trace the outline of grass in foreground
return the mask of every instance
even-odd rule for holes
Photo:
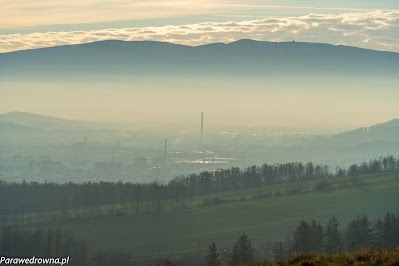
[[[312,265],[316,266],[327,265],[399,265],[399,247],[398,249],[387,251],[376,251],[371,249],[367,249],[358,251],[351,253],[336,254],[332,255],[312,254],[305,254],[297,255],[287,260],[283,260],[278,262],[272,263],[255,263],[250,265],[280,266],[291,265]]]

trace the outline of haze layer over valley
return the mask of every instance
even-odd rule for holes
[[[73,182],[96,181],[104,180],[147,183],[156,181],[162,183],[167,182],[177,176],[235,167],[244,168],[253,165],[280,163],[294,161],[305,163],[309,161],[326,164],[333,173],[336,167],[348,167],[353,163],[358,163],[389,154],[398,155],[399,142],[396,137],[399,133],[399,124],[398,119],[366,128],[362,128],[337,134],[276,134],[265,129],[259,129],[252,125],[247,128],[236,128],[242,132],[222,132],[212,129],[207,129],[201,142],[200,126],[197,133],[165,131],[163,132],[168,139],[161,139],[160,132],[130,129],[125,126],[84,122],[43,116],[29,113],[14,112],[0,115],[0,128],[2,132],[0,143],[2,154],[0,161],[0,175],[3,180],[11,182],[30,181]]]
[[[399,63],[399,54],[390,52],[380,52],[343,46],[295,42],[277,43],[243,40],[227,44],[219,43],[195,47],[156,42],[136,42],[106,41],[86,44],[29,50],[0,54],[0,72],[2,92],[0,112],[22,111],[77,120],[108,122],[121,122],[133,128],[159,132],[166,130],[198,132],[198,113],[206,112],[206,129],[234,132],[251,124],[264,128],[297,129],[290,132],[321,133],[335,133],[359,127],[368,126],[395,118],[398,112],[396,105],[398,78],[396,74]]]
[[[342,46],[315,43],[285,42],[281,43],[241,40],[227,44],[218,43],[194,47],[161,42],[138,42],[106,41],[84,44],[28,50],[0,54],[0,72],[2,93],[0,110],[1,142],[3,149],[3,175],[9,176],[17,173],[17,180],[23,178],[30,168],[35,174],[31,177],[46,179],[50,174],[40,174],[43,162],[51,161],[57,173],[57,181],[79,181],[104,178],[147,181],[160,180],[165,181],[175,176],[233,166],[245,167],[255,164],[295,161],[314,161],[328,164],[332,169],[387,154],[397,154],[398,121],[394,120],[381,125],[362,129],[397,117],[398,82],[399,54]],[[201,138],[200,113],[204,112],[204,132]],[[24,111],[29,113],[20,113],[11,111]]]

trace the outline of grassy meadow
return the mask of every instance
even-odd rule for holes
[[[138,216],[120,216],[106,217],[93,220],[56,225],[67,231],[71,231],[77,239],[86,239],[91,249],[117,250],[140,256],[145,256],[203,251],[214,241],[220,249],[231,247],[238,236],[245,232],[255,245],[267,240],[283,240],[292,233],[298,223],[303,219],[309,221],[313,219],[325,223],[334,215],[344,225],[358,215],[367,214],[371,219],[381,216],[387,212],[399,212],[399,179],[397,174],[385,173],[357,177],[356,185],[351,177],[332,178],[327,180],[331,189],[315,189],[321,181],[319,180],[287,184],[281,184],[265,187],[206,195],[194,198],[192,208],[170,213],[154,214],[149,214]],[[206,205],[202,204],[207,201],[211,201]]]

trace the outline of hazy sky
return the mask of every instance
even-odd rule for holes
[[[217,42],[229,42],[245,38],[270,41],[298,41],[342,44],[379,50],[399,51],[399,0],[257,0],[235,1],[213,0],[177,0],[171,1],[143,0],[0,0],[0,52],[69,44],[77,44],[109,39],[132,40],[153,40],[195,45]],[[49,81],[34,83],[14,82],[8,83],[0,81],[0,113],[11,111],[27,111],[73,119],[117,121],[160,122],[188,123],[202,111],[206,111],[207,115],[214,125],[222,123],[261,124],[272,126],[289,126],[356,127],[386,121],[398,116],[397,100],[399,96],[395,79],[381,85],[362,80],[362,87],[350,93],[334,91],[333,87],[318,92],[315,88],[300,87],[298,91],[287,91],[267,90],[232,94],[231,98],[225,97],[226,93],[222,87],[216,94],[211,86],[197,84],[200,94],[192,101],[186,101],[187,96],[183,91],[175,93],[176,97],[165,101],[165,96],[160,92],[150,84],[129,92],[122,84],[74,84],[54,84]],[[211,99],[206,98],[207,92],[213,93]],[[227,89],[240,84],[228,84]],[[181,85],[171,84],[171,89]],[[363,88],[362,95],[356,95]],[[93,98],[93,89],[97,97]]]
[[[368,79],[359,80],[355,79],[340,81],[327,80],[323,86],[321,81],[304,81],[303,79],[290,77],[286,80],[274,81],[270,78],[260,81],[251,82],[249,78],[213,80],[186,78],[180,78],[175,80],[155,79],[151,82],[139,81],[134,82],[68,83],[39,82],[35,83],[15,82],[1,84],[4,98],[0,100],[0,112],[13,111],[24,111],[77,120],[114,122],[135,125],[142,127],[165,127],[165,125],[174,125],[180,128],[197,128],[200,112],[205,112],[207,128],[218,128],[229,130],[233,127],[247,128],[248,123],[263,127],[296,128],[351,129],[387,121],[398,117],[398,110],[397,100],[399,96],[397,85],[398,80]]]
[[[158,40],[193,45],[215,42],[229,42],[244,38],[273,41],[285,41],[294,39],[300,41],[336,43],[381,50],[399,51],[399,1],[395,0],[374,1],[370,0],[317,0],[286,0],[282,1],[272,0],[231,1],[217,0],[180,0],[170,1],[148,0],[87,0],[83,1],[73,0],[66,1],[62,0],[2,0],[0,12],[0,52],[59,45],[83,43],[107,39],[136,40]]]

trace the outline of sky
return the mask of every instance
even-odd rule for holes
[[[66,1],[62,0],[2,0],[0,12],[0,52],[4,52],[61,45],[84,43],[109,39],[130,40],[148,40],[165,41],[189,45],[198,45],[216,42],[230,42],[241,39],[252,39],[270,41],[290,41],[290,40],[348,45],[366,48],[399,52],[399,1],[393,0],[372,1],[368,0],[335,1],[325,0],[279,0],[251,0],[243,1],[205,0],[178,0],[170,1],[148,0],[87,0],[83,1],[73,0]]]
[[[112,39],[135,41],[145,40],[164,41],[194,46],[217,42],[227,43],[241,39],[251,39],[269,41],[293,41],[314,42],[346,45],[378,50],[399,52],[399,0],[246,0],[237,1],[213,0],[174,0],[170,1],[146,0],[0,0],[0,53],[54,46],[84,43]],[[185,106],[178,105],[184,101],[184,93],[178,93],[171,101],[174,108],[162,105],[166,96],[154,92],[165,85],[141,84],[140,90],[130,91],[121,85],[117,89],[114,83],[96,84],[75,84],[72,90],[69,84],[54,84],[49,81],[42,81],[38,83],[10,82],[0,81],[0,113],[12,111],[23,111],[80,120],[104,120],[113,121],[117,118],[127,122],[129,117],[142,117],[146,121],[152,116],[154,124],[159,120],[170,122],[170,117],[175,117],[177,123],[190,120],[204,109],[198,100],[208,104],[205,109],[213,113],[214,124],[227,123],[232,116],[243,125],[250,123],[259,124],[267,120],[270,126],[299,126],[342,127],[349,129],[360,126],[366,126],[396,118],[399,111],[396,102],[398,95],[396,80],[379,81],[387,84],[377,84],[364,80],[361,84],[371,84],[366,88],[358,88],[366,92],[359,97],[355,92],[348,96],[346,92],[336,93],[333,87],[320,92],[314,93],[317,88],[302,88],[310,90],[306,95],[301,91],[285,95],[278,91],[265,90],[258,97],[248,94],[237,94],[235,100],[241,103],[240,109],[226,101],[224,112],[219,106],[221,99],[225,99],[223,90],[211,101],[202,96],[204,91],[212,92],[214,87],[199,88],[201,95]],[[103,97],[94,100],[91,95],[94,89]],[[153,105],[152,113],[144,107],[149,103]],[[171,83],[172,88],[185,85]],[[274,99],[266,103],[261,99]],[[147,112],[147,117],[137,114]],[[226,85],[228,89],[234,85]],[[250,110],[245,114],[242,110]],[[377,87],[385,93],[380,93]]]
[[[212,80],[205,76],[177,78],[163,79],[155,77],[150,81],[138,79],[115,82],[110,81],[77,83],[35,82],[0,82],[3,97],[0,101],[0,112],[15,111],[33,112],[45,115],[77,120],[117,123],[143,129],[157,127],[161,128],[198,129],[199,114],[205,111],[207,129],[223,131],[246,129],[249,124],[254,124],[258,127],[277,128],[309,128],[314,133],[344,131],[388,121],[399,117],[397,79],[366,77],[359,81],[359,76],[349,80],[333,80],[329,77],[325,82],[305,81],[299,77],[276,81],[269,77],[259,80],[250,81],[251,77]]]

